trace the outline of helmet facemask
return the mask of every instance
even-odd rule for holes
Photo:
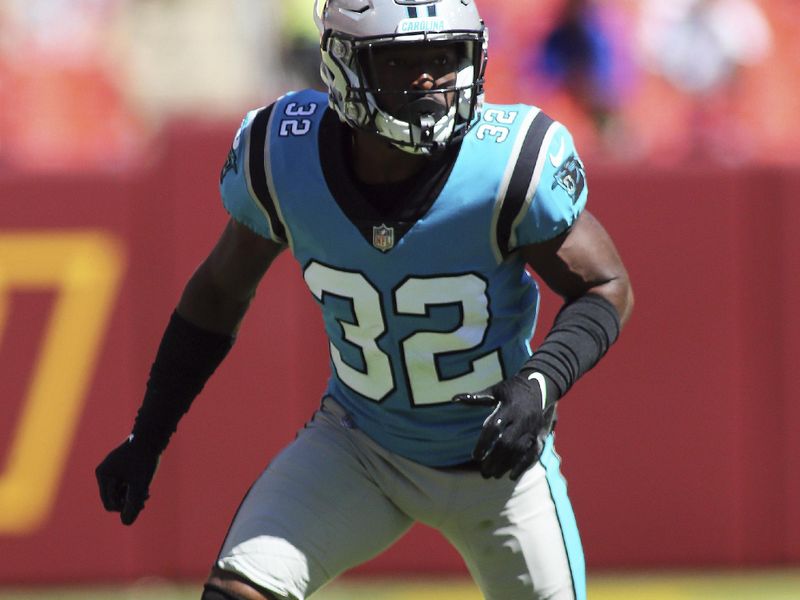
[[[486,32],[481,21],[475,29],[390,33],[386,35],[357,36],[332,29],[325,29],[321,41],[321,75],[329,90],[329,102],[343,121],[355,128],[379,135],[404,151],[416,154],[428,154],[441,150],[463,138],[477,118],[483,99],[483,76],[486,60]],[[417,57],[429,54],[434,65],[444,56],[450,63],[437,67],[425,89],[411,87],[412,80],[386,82],[386,74],[394,69],[386,69],[385,57],[403,56],[409,53]],[[395,4],[390,0],[383,0],[384,4]],[[324,13],[320,25],[325,26]]]

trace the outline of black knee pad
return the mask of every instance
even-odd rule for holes
[[[239,595],[212,584],[207,584],[204,585],[204,590],[200,600],[246,600]],[[276,598],[267,592],[261,592],[266,598],[271,599]]]
[[[201,599],[202,600],[244,600],[240,596],[227,591],[217,586],[210,584],[205,584]]]

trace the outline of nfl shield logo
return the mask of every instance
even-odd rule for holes
[[[383,252],[390,250],[394,245],[394,229],[383,224],[379,226],[373,226],[373,238],[372,243],[375,248]]]

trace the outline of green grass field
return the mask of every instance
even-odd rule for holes
[[[800,570],[789,571],[769,571],[742,573],[661,573],[628,575],[600,574],[590,576],[588,600],[800,600]],[[354,579],[344,579],[331,585],[314,596],[314,600],[481,600],[481,596],[471,582],[462,580],[425,580],[413,581]],[[180,586],[158,583],[142,583],[123,588],[113,587],[46,589],[0,589],[0,600],[199,600],[200,585]]]

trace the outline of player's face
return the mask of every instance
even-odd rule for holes
[[[370,49],[366,62],[370,87],[381,92],[375,95],[382,109],[393,115],[401,114],[404,106],[423,97],[434,101],[446,110],[455,102],[455,92],[444,92],[423,93],[432,90],[444,90],[455,87],[457,72],[463,65],[466,54],[465,43],[448,43],[420,42],[414,43],[378,45]]]

